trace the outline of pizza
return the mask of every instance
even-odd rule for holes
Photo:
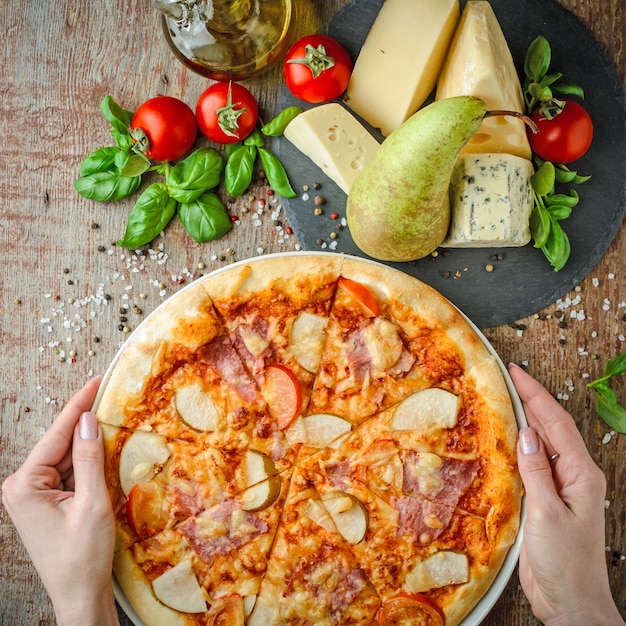
[[[145,625],[259,625],[414,624],[455,626],[468,615],[492,584],[518,534],[522,491],[516,463],[517,420],[498,358],[462,314],[435,290],[396,269],[350,256],[294,253],[241,262],[193,282],[154,311],[128,340],[106,375],[95,406],[105,440],[105,472],[117,528],[114,575],[131,607]]]

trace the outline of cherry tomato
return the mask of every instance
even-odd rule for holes
[[[380,626],[391,626],[415,624],[419,624],[425,626],[443,626],[445,619],[444,614],[440,607],[424,595],[417,593],[410,593],[400,592],[400,593],[386,600],[382,605],[377,614],[377,624]]]
[[[205,90],[199,98],[196,107],[196,116],[198,125],[201,131],[208,139],[221,144],[235,143],[244,139],[254,130],[258,119],[258,105],[252,93],[242,85],[232,82],[216,82]]]
[[[160,486],[155,483],[149,482],[147,483],[139,483],[133,486],[128,495],[126,506],[126,514],[132,529],[140,539],[147,539],[165,528],[169,520],[169,513],[163,492]]]
[[[363,284],[357,281],[341,276],[339,279],[339,285],[343,287],[349,294],[368,309],[374,316],[378,316],[380,313],[379,305],[371,291]]]
[[[528,135],[530,144],[534,153],[544,160],[559,164],[571,163],[584,155],[590,146],[593,136],[593,124],[587,111],[577,102],[570,100],[565,100],[565,104],[561,112],[552,119],[546,119],[542,114],[539,107],[535,109],[531,115],[531,119],[537,124],[539,131],[534,134],[529,128]]]
[[[135,111],[131,124],[131,134],[138,144],[140,150],[149,158],[158,161],[171,161],[179,158],[189,151],[195,141],[197,133],[197,126],[194,114],[187,104],[176,98],[168,96],[157,96],[146,101]]]
[[[280,430],[287,428],[299,413],[302,403],[302,389],[299,381],[293,372],[283,365],[270,365],[265,370],[264,375],[263,392],[271,412],[277,421]]]
[[[348,84],[353,65],[351,57],[345,48],[336,40],[326,35],[316,34],[301,38],[287,51],[283,67],[283,71],[285,82],[289,90],[299,99],[313,103],[318,103],[332,100],[340,96],[345,90]]]

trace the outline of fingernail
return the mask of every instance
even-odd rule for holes
[[[533,428],[527,427],[519,430],[519,439],[521,451],[525,455],[533,454],[539,452],[539,440],[536,432]]]
[[[97,420],[95,414],[91,412],[85,412],[80,416],[79,427],[79,438],[86,440],[90,440],[97,439],[99,432]]]

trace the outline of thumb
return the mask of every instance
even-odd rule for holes
[[[518,451],[518,467],[525,489],[530,511],[534,509],[533,504],[544,503],[547,498],[558,497],[551,467],[543,443],[533,428],[527,427],[519,430]]]
[[[109,499],[104,477],[104,451],[101,431],[95,415],[91,412],[84,412],[80,417],[78,425],[75,430],[72,451],[72,456],[75,498],[82,502],[96,502]]]

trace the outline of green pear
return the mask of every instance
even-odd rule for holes
[[[487,112],[485,103],[476,97],[460,96],[440,100],[422,108],[388,136],[370,161],[354,181],[348,196],[346,212],[348,226],[356,245],[369,256],[381,260],[403,262],[417,259],[428,255],[438,247],[446,236],[450,219],[449,188],[452,171],[460,151],[478,129]]]

